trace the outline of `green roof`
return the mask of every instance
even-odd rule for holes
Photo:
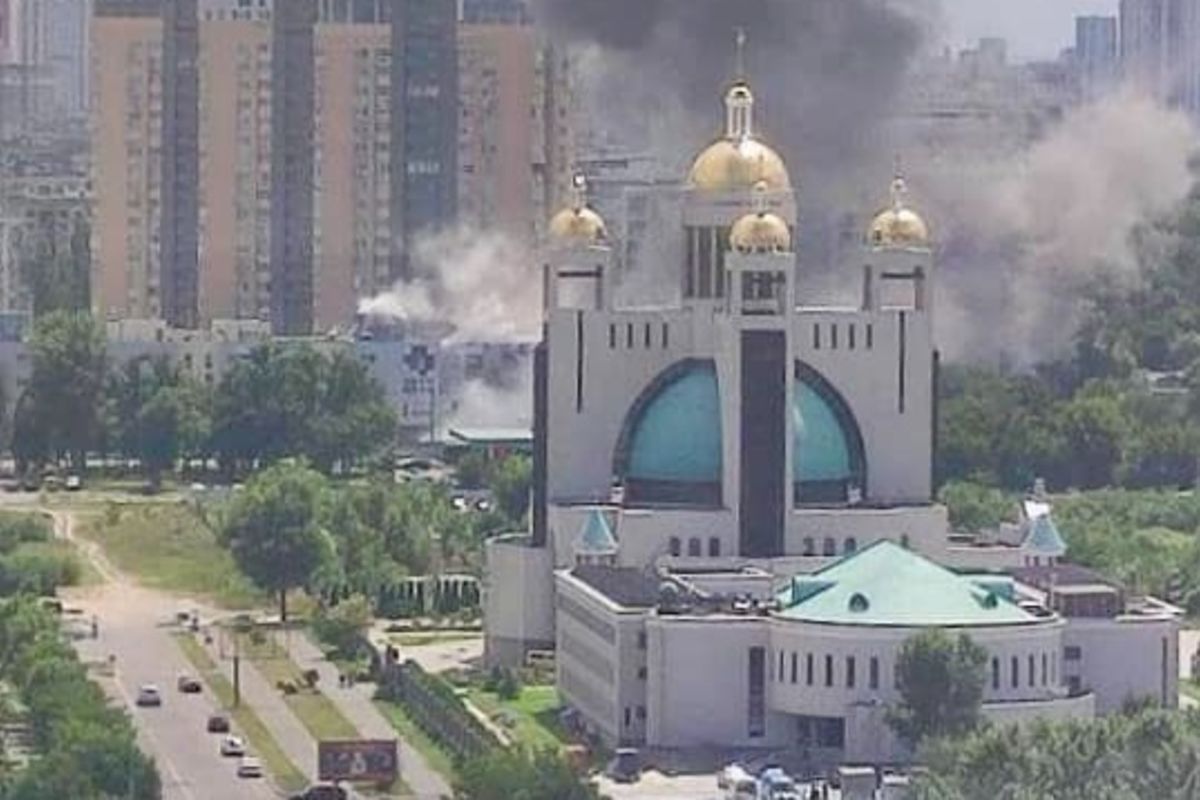
[[[777,596],[783,609],[778,613],[784,618],[827,624],[904,627],[1009,625],[1035,622],[1038,618],[1015,605],[1000,592],[990,591],[974,582],[885,539],[846,557],[814,574],[798,576]]]

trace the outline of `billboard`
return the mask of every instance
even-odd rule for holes
[[[339,781],[387,784],[393,782],[399,776],[397,740],[335,740],[318,742],[318,779],[324,781]]]

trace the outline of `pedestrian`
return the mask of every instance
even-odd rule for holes
[[[346,682],[345,675],[339,671],[338,674],[338,682],[339,688],[345,688]]]
[[[93,615],[91,619],[91,636],[94,640],[98,638],[98,620],[97,616]]]

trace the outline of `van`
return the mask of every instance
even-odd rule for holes
[[[724,790],[723,800],[758,800],[758,781],[739,764],[730,764],[718,773],[717,782],[718,788]]]

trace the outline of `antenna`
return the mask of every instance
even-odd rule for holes
[[[737,26],[735,38],[736,48],[735,73],[735,79],[740,82],[747,79],[746,59],[745,54],[747,39],[746,28]]]

